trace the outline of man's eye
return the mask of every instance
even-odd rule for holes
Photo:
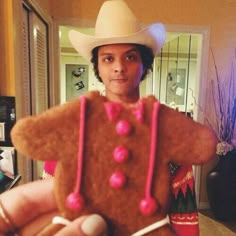
[[[127,55],[126,59],[127,57],[127,60],[132,61],[136,60],[136,56],[134,55]]]
[[[110,56],[106,57],[104,59],[105,62],[109,62],[113,61],[113,58]]]

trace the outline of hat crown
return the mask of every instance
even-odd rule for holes
[[[94,35],[89,35],[73,30],[69,31],[69,37],[71,42],[74,47],[79,53],[83,57],[90,61],[92,56],[92,50],[97,47],[104,45],[125,43],[128,44],[138,44],[148,46],[152,51],[155,56],[159,53],[164,42],[166,33],[163,24],[159,23],[155,23],[147,27],[142,28],[142,26],[124,0],[106,0],[101,7],[99,12],[97,18]]]
[[[141,28],[140,24],[131,10],[125,2],[126,1],[120,0],[113,0],[111,1],[106,1],[102,6],[97,17],[97,19],[95,27],[95,36],[98,37],[118,37],[133,34],[141,30]]]

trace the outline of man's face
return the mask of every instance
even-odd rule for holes
[[[101,46],[98,51],[98,67],[99,75],[103,82],[105,86],[106,90],[106,94],[109,99],[109,96],[125,97],[132,100],[132,97],[139,96],[139,86],[141,78],[143,74],[144,70],[140,53],[135,45],[131,44],[114,44],[110,45]]]

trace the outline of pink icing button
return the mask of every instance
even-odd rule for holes
[[[155,199],[151,198],[144,198],[146,199],[142,199],[140,203],[139,208],[142,214],[146,216],[150,216],[151,215],[158,209],[158,205]]]
[[[126,176],[121,172],[116,172],[112,174],[109,181],[111,187],[116,188],[122,188],[126,182]]]
[[[116,130],[117,134],[121,135],[125,135],[129,134],[131,130],[131,126],[129,122],[126,120],[120,120],[116,125]]]
[[[120,145],[121,146],[117,146],[114,150],[113,153],[113,157],[116,162],[121,163],[125,162],[128,158],[129,154],[129,151],[124,146]]]
[[[84,206],[84,200],[82,196],[82,195],[72,192],[74,193],[72,193],[67,196],[66,203],[67,207],[72,210],[76,211],[80,211]]]

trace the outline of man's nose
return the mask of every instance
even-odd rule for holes
[[[118,72],[124,72],[125,70],[125,66],[126,68],[124,61],[121,59],[117,60],[116,60],[114,64],[114,70]]]

